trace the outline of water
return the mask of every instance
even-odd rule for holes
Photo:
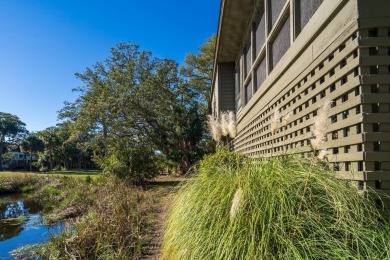
[[[12,259],[10,252],[22,246],[30,244],[36,244],[44,242],[48,240],[52,234],[58,234],[63,227],[63,223],[59,223],[54,225],[43,225],[41,213],[42,211],[42,206],[37,201],[31,200],[20,195],[16,196],[0,196],[0,259]]]

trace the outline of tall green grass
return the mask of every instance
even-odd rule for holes
[[[174,200],[167,224],[163,248],[163,259],[303,259],[384,259],[390,257],[390,227],[388,219],[382,217],[371,200],[364,197],[351,183],[336,179],[335,174],[325,169],[324,165],[313,160],[303,159],[296,156],[287,156],[259,162],[252,161],[238,154],[220,150],[216,154],[205,158],[200,164],[198,173],[181,187]],[[236,196],[236,210],[231,213],[233,200]],[[242,192],[241,199],[237,199]]]

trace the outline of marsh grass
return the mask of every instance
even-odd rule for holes
[[[140,188],[129,186],[122,180],[109,179],[107,182],[94,185],[87,188],[85,181],[83,184],[90,199],[84,198],[84,202],[79,202],[82,198],[82,191],[71,198],[64,200],[63,205],[85,205],[90,204],[89,209],[60,235],[51,238],[50,242],[43,246],[36,254],[43,259],[132,259],[140,255],[143,251],[146,240],[146,230],[151,223],[152,201],[152,197]]]
[[[197,175],[183,184],[176,195],[167,223],[163,249],[163,259],[317,259],[385,259],[390,257],[390,231],[388,219],[381,216],[373,201],[361,195],[351,183],[336,179],[334,173],[327,170],[324,164],[314,159],[303,159],[296,156],[285,156],[263,161],[252,161],[238,154],[225,151],[221,149],[214,155],[205,158],[200,164]],[[242,190],[239,206],[235,208],[234,217],[231,217],[232,204],[239,189]]]
[[[12,177],[0,177],[0,195],[2,194],[23,193],[21,192],[27,193],[31,192],[35,190],[40,186],[46,184],[44,183],[48,183],[48,179],[44,178],[40,178],[35,176],[29,175],[20,175],[22,176]]]

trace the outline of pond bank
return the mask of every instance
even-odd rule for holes
[[[5,181],[0,176],[0,183],[4,187],[10,187],[15,191],[21,192],[27,188],[30,192],[28,196],[40,200],[44,205],[44,215],[45,223],[55,223],[60,220],[65,220],[72,223],[71,228],[66,228],[57,236],[51,238],[47,243],[35,248],[30,252],[34,257],[64,259],[68,259],[77,256],[84,259],[92,259],[98,257],[109,257],[113,259],[131,259],[136,258],[149,259],[158,253],[159,249],[162,231],[162,214],[165,210],[165,198],[172,192],[178,181],[168,178],[157,178],[156,181],[147,183],[144,187],[136,187],[124,181],[113,178],[100,176],[93,178],[45,178],[31,179],[19,176],[15,179]]]

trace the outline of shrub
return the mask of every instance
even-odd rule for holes
[[[85,178],[86,183],[91,183],[92,181],[92,179],[90,175],[87,175]]]
[[[125,144],[121,144],[118,148],[113,149],[112,154],[103,160],[103,165],[104,173],[113,175],[131,182],[137,184],[141,183],[156,176],[159,172],[159,167],[157,163],[157,157],[154,152],[150,147],[141,145],[135,145],[133,146]]]
[[[390,257],[389,220],[381,216],[372,200],[366,198],[349,182],[336,179],[335,174],[313,160],[303,159],[296,156],[288,156],[271,159],[267,161],[253,161],[235,153],[220,150],[214,155],[208,156],[201,162],[197,175],[183,184],[175,198],[168,220],[163,249],[163,259],[322,259],[382,259]]]

